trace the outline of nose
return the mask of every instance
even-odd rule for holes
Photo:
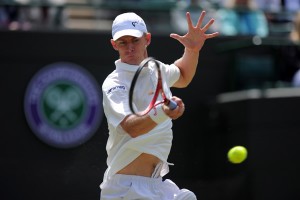
[[[128,49],[130,52],[134,51],[134,45],[131,43],[128,44]]]

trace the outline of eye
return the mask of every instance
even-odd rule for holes
[[[125,46],[126,44],[127,43],[123,41],[119,41],[118,44],[120,46]]]
[[[140,41],[140,38],[135,38],[133,41],[133,43],[136,43]]]

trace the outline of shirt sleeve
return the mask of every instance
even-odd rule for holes
[[[163,64],[162,62],[162,66],[161,64],[163,70],[165,74],[167,85],[170,87],[172,87],[179,78],[180,76],[180,69],[174,64],[169,65],[167,64]]]
[[[128,89],[126,85],[122,84],[113,84],[108,88],[103,87],[103,106],[105,114],[106,114],[107,122],[116,128],[125,117],[126,115],[130,114],[128,98]]]

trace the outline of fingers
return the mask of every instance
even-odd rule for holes
[[[178,40],[182,37],[177,34],[173,33],[169,35],[171,36],[170,37]]]
[[[196,28],[201,28],[201,26],[203,22],[206,12],[204,11],[202,11],[197,23]]]
[[[189,29],[191,30],[193,28],[200,29],[204,32],[206,32],[215,21],[214,19],[210,19],[210,21],[206,24],[205,25],[202,29],[201,27],[203,22],[206,14],[206,11],[202,11],[195,27],[194,28],[190,13],[188,11],[186,14],[187,21]]]
[[[204,11],[202,11],[197,23],[195,28],[200,28],[203,22],[206,12]],[[186,14],[186,17],[188,25],[189,28],[193,28],[194,27],[193,24],[190,13],[188,11]]]
[[[215,37],[219,35],[219,32],[213,32],[215,33],[207,34],[206,33],[206,38],[209,38],[207,39]]]
[[[214,19],[210,19],[210,21],[201,29],[205,32],[206,32],[214,22],[215,20]]]
[[[209,30],[209,29],[211,26],[215,21],[215,19],[213,19],[213,18],[209,20],[209,22],[205,24],[203,28],[201,28],[201,26],[203,22],[206,12],[204,11],[202,11],[202,12],[197,23],[197,26],[196,27],[202,31],[204,33]],[[206,38],[209,39],[207,38],[212,38],[217,36],[220,34],[217,32],[216,32],[209,34],[205,34]]]
[[[177,119],[182,116],[185,110],[185,107],[183,106],[177,106],[177,108],[173,110],[167,109],[169,108],[165,109],[164,110],[166,114],[167,115],[172,119],[174,120]]]
[[[177,40],[179,42],[183,45],[185,46],[184,41],[185,36],[181,36],[177,34],[172,33],[171,35],[170,33],[170,37]]]
[[[182,99],[179,98],[175,96],[173,96],[172,99],[173,100],[177,103],[177,105],[176,109],[172,110],[168,107],[169,106],[164,105],[164,111],[166,114],[167,115],[172,119],[177,119],[182,116],[185,110],[185,106],[182,100]]]
[[[187,22],[189,29],[193,27],[193,25],[190,13],[188,12],[187,11],[186,16]]]

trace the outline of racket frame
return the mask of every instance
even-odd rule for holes
[[[167,98],[163,89],[162,83],[163,81],[161,71],[160,64],[157,60],[152,57],[148,57],[141,62],[132,80],[129,92],[129,106],[132,113],[137,115],[139,116],[143,116],[150,112],[150,110],[157,106],[158,105],[163,103],[168,106],[169,106],[171,110],[175,109],[177,107],[177,103],[176,102],[172,100]],[[137,81],[139,75],[144,67],[147,67],[150,61],[153,61],[155,65],[157,71],[158,77],[157,76],[158,79],[155,92],[151,101],[148,106],[144,111],[140,112],[136,112],[133,107],[133,96],[135,85]],[[160,93],[163,99],[162,101],[156,102],[159,95]]]

